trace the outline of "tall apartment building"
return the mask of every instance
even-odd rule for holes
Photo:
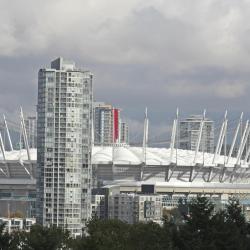
[[[37,141],[37,120],[36,116],[28,116],[28,117],[24,119],[26,131],[27,133],[27,137],[30,149],[31,148],[36,148],[37,146],[36,139]]]
[[[115,108],[111,105],[100,102],[95,102],[94,105],[94,140],[96,145],[108,145],[114,143],[119,142],[119,134],[120,110]]]
[[[191,116],[182,121],[180,121],[179,126],[179,149],[195,150],[196,148],[201,123],[203,119],[203,117],[199,115],[191,115]],[[204,123],[200,145],[199,150],[205,152],[213,153],[214,149],[214,122],[207,118],[204,121]]]
[[[113,127],[112,110],[112,106],[108,104],[102,103],[98,102],[100,103],[94,103],[94,138],[95,144],[105,145],[110,144],[113,142]]]
[[[75,236],[81,234],[82,228],[91,215],[91,152],[92,106],[92,75],[89,71],[85,71],[76,67],[74,62],[66,61],[61,58],[59,58],[51,62],[51,68],[43,68],[39,70],[38,79],[38,99],[37,112],[38,116],[37,131],[37,162],[38,166],[37,171],[37,221],[45,226],[55,225],[59,227],[66,228]]]
[[[130,144],[129,143],[129,128],[127,123],[125,122],[120,122],[120,143]]]

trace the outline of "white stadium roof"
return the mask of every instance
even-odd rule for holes
[[[153,148],[147,147],[145,154],[142,147],[119,146],[111,147],[100,147],[95,146],[92,151],[92,164],[110,164],[112,161],[114,165],[136,165],[145,164],[145,158],[146,160],[146,165],[153,165],[151,166],[176,164],[180,166],[190,166],[194,165],[195,151],[178,149],[179,150],[174,149],[173,153],[172,160],[170,160],[171,149],[163,148]],[[219,164],[224,164],[228,159],[222,155],[217,155],[215,158],[214,165],[213,162],[214,154],[198,152],[197,155],[196,164],[207,166],[213,166]],[[230,157],[227,165],[228,167],[232,166],[233,167],[236,163],[236,158]],[[249,166],[246,162],[245,167]],[[177,157],[175,156],[177,151]],[[243,161],[240,162],[243,163]]]
[[[228,164],[223,165],[228,159],[222,155],[217,155],[214,162],[214,154],[198,152],[197,154],[196,161],[194,161],[195,153],[194,151],[174,149],[171,156],[171,149],[163,148],[155,148],[147,147],[146,150],[141,147],[134,147],[126,145],[115,145],[114,147],[110,146],[94,146],[92,151],[93,175],[97,181],[103,185],[111,184],[120,186],[125,190],[134,190],[142,184],[154,184],[158,187],[157,192],[170,192],[174,190],[180,192],[184,190],[191,192],[200,192],[206,190],[209,192],[225,192],[229,189],[233,192],[237,192],[250,193],[250,170],[249,165],[242,160],[236,165],[236,158],[230,157]],[[2,184],[7,183],[11,184],[12,182],[21,178],[23,182],[27,184],[27,179],[32,180],[35,185],[37,149],[30,149],[30,158],[32,162],[29,161],[26,149],[14,151],[5,151],[5,162],[0,152],[0,177]],[[7,180],[16,179],[11,182]]]
[[[6,151],[5,150],[5,155],[6,161],[19,161],[17,160],[27,161],[28,159],[27,150],[25,149],[20,150]],[[32,161],[36,161],[37,159],[37,149],[33,148],[31,148],[30,151],[30,156]],[[0,150],[0,161],[4,161],[3,156]]]
[[[195,152],[188,150],[174,149],[172,158],[172,162],[170,159],[171,149],[163,148],[152,148],[148,147],[145,152],[142,147],[133,147],[124,145],[120,146],[113,146],[115,147],[107,146],[103,147],[99,146],[94,146],[92,152],[92,164],[108,164],[112,163],[115,165],[138,165],[143,164],[155,166],[161,165],[165,165],[176,164],[180,166],[190,166],[194,165]],[[196,162],[196,164],[207,166],[213,166],[218,164],[222,164],[223,166],[227,159],[228,158],[221,155],[217,155],[213,165],[214,154],[198,152]],[[22,150],[6,151],[5,154],[6,161],[28,161],[27,151],[24,149]],[[32,161],[36,161],[37,157],[37,153],[36,149],[30,149],[30,156]],[[233,167],[236,163],[236,158],[231,157],[228,162],[227,167]],[[243,161],[241,161],[243,167],[249,167],[248,163],[243,164]],[[4,161],[2,154],[0,152],[0,161]],[[177,157],[175,156],[177,151]]]

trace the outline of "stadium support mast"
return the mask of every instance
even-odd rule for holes
[[[205,109],[203,113],[203,118],[200,125],[199,134],[197,139],[196,148],[195,154],[193,162],[194,166],[196,164],[197,156],[199,149],[202,136],[203,128],[205,119],[206,111]]]
[[[0,133],[0,146],[4,161],[6,160],[5,151],[5,149],[2,137],[1,132]]]
[[[235,174],[240,164],[241,166],[241,160],[242,154],[244,150],[245,145],[247,141],[248,136],[250,131],[249,124],[249,120],[247,120],[244,130],[244,131],[241,137],[240,144],[237,154],[236,158],[236,162],[234,166],[233,171],[232,170],[230,180],[231,184],[233,182],[235,178]],[[242,120],[241,119],[240,124],[242,124]],[[236,181],[238,178],[237,176]]]
[[[170,149],[170,163],[171,165],[172,161],[174,150],[176,140],[176,136],[178,127],[177,128],[178,124],[178,107],[176,113],[176,118],[174,120],[173,125],[171,138]]]
[[[240,161],[242,154],[244,150],[245,144],[246,146],[247,139],[249,135],[250,129],[249,124],[249,120],[247,120],[243,134],[241,140],[238,152],[237,154],[236,165],[238,165]]]
[[[225,143],[225,139],[227,131],[227,122],[228,124],[227,115],[227,110],[225,115],[224,122],[224,127],[222,136],[221,141],[219,147],[218,155],[219,154],[220,156],[221,153],[223,142]]]
[[[165,175],[165,180],[168,181],[170,180],[174,171],[177,166],[178,152],[178,143],[177,138],[178,140],[178,121],[179,111],[177,107],[176,114],[176,118],[174,119],[172,131],[171,137],[170,150],[169,165],[166,170]],[[175,146],[176,145],[176,161],[174,164],[173,160],[173,157]],[[173,165],[175,166],[172,166]]]
[[[213,161],[212,159],[212,164],[213,164],[217,163],[215,161],[217,157],[217,156],[221,154],[222,145],[224,140],[224,149],[226,146],[226,140],[227,124],[228,120],[227,119],[227,111],[226,109],[223,122],[221,127],[219,136],[218,140],[214,154]],[[210,182],[212,177],[213,171],[213,167],[210,167],[209,175],[208,176],[208,180],[206,181]],[[224,161],[224,165],[222,169],[221,180],[222,183],[224,177],[225,171],[225,160]],[[226,151],[224,153],[224,159],[225,159]]]
[[[143,165],[146,165],[146,154],[148,143],[148,122],[147,107],[145,109],[144,127],[143,140],[143,163],[141,169],[141,180],[143,180]]]
[[[4,162],[5,160],[6,162],[5,150],[3,141],[2,136],[0,131],[0,148],[2,152]],[[7,178],[8,174],[6,174],[4,170],[1,168],[0,169],[0,170]],[[9,173],[8,171],[7,173]]]
[[[5,127],[7,134],[8,139],[11,152],[12,150],[13,152],[13,146],[10,135],[7,122],[4,114],[3,116]]]
[[[244,160],[244,164],[246,164],[250,154],[250,147],[249,147],[246,153]]]
[[[227,126],[227,111],[225,111],[224,120],[221,127],[219,136],[218,141],[216,147],[216,148],[213,159],[212,164],[215,164],[215,161],[218,154],[220,155],[223,142],[223,141],[225,137]]]
[[[24,141],[27,152],[28,160],[30,161],[31,159],[30,154],[29,145],[27,137],[27,134],[25,126],[24,118],[23,114],[22,107],[20,107],[20,111],[21,125],[21,129],[22,127]]]
[[[226,164],[228,164],[231,157],[232,153],[233,152],[236,141],[240,127],[242,123],[243,116],[243,112],[242,112],[237,126],[236,129],[233,139],[230,149],[229,154],[227,159]]]
[[[148,122],[147,107],[145,110],[144,128],[143,144],[143,160],[146,165],[146,152],[148,144]]]

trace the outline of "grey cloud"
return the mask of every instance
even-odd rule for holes
[[[248,112],[249,100],[248,95],[250,88],[249,58],[250,50],[250,26],[248,20],[250,12],[250,2],[242,0],[235,1],[231,0],[174,0],[158,1],[130,0],[126,1],[112,0],[99,1],[93,0],[76,0],[72,1],[64,0],[36,0],[12,1],[0,0],[0,112],[4,112],[10,115],[16,114],[19,105],[23,105],[26,112],[30,113],[35,111],[37,87],[37,72],[39,68],[49,64],[50,60],[59,55],[74,60],[80,65],[91,70],[94,74],[94,90],[96,99],[111,103],[123,109],[124,116],[128,118],[136,134],[136,128],[133,124],[141,123],[145,106],[149,107],[152,124],[152,133],[156,135],[159,130],[163,135],[171,124],[176,107],[179,106],[184,115],[190,113],[198,113],[205,107],[216,117],[223,113],[225,108],[231,109],[235,113],[241,110]]]

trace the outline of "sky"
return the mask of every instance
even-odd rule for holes
[[[201,114],[206,107],[208,116],[217,121],[221,120],[226,108],[229,114],[229,119],[235,120],[243,110],[248,118],[250,103],[250,21],[250,0],[122,0],[0,0],[0,114],[4,113],[10,119],[14,120],[17,115],[20,104],[26,114],[34,114],[37,96],[37,75],[39,68],[49,66],[51,61],[59,56],[75,61],[77,65],[94,73],[94,96],[96,101],[104,101],[122,109],[123,118],[129,123],[132,139],[136,141],[141,136],[145,107],[147,107],[150,121],[150,138],[168,138],[176,108],[179,107],[180,116],[184,118],[190,114]]]

